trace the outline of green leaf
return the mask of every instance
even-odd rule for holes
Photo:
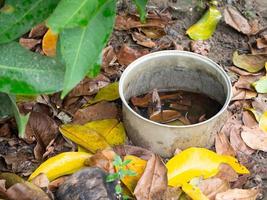
[[[10,99],[12,104],[12,108],[16,121],[18,127],[19,137],[22,138],[24,137],[26,127],[29,117],[30,113],[25,116],[20,114],[19,110],[16,103],[16,97],[14,95],[10,95],[10,94],[8,95]]]
[[[4,93],[2,93],[0,92],[0,119],[3,118],[4,118],[8,117],[13,116],[12,104],[8,95]]]
[[[87,75],[89,78],[93,78],[97,76],[99,73],[101,68],[102,62],[102,53],[101,51],[100,55],[99,55],[97,60],[96,63],[95,62],[91,68],[90,66],[90,69]]]
[[[94,65],[107,42],[110,35],[112,31],[115,18],[115,12],[116,0],[108,0],[94,12],[96,13],[91,17],[87,26],[88,27],[83,28],[65,29],[61,32],[60,37],[61,53],[64,60],[66,64],[67,69],[65,74],[64,87],[62,94],[62,98],[76,85],[81,81],[88,72],[94,70]]]
[[[137,8],[138,14],[139,12],[141,22],[144,23],[145,23],[146,19],[146,8],[147,0],[133,0]]]
[[[132,170],[124,170],[125,177],[126,176],[137,176],[137,173]]]
[[[258,93],[267,93],[267,77],[265,76],[261,78],[259,78],[261,79],[253,83],[252,84]]]
[[[112,182],[119,179],[119,174],[117,173],[112,173],[114,174],[109,174],[106,178],[106,182]]]
[[[121,194],[122,193],[122,189],[121,184],[120,186],[119,184],[115,186],[115,190],[116,194]]]
[[[63,88],[63,80],[65,68],[54,59],[43,56],[37,53],[30,52],[22,47],[16,42],[9,43],[0,45],[0,91],[7,93],[25,95],[31,95],[43,93],[51,93],[59,91]]]
[[[63,28],[72,28],[80,26],[86,26],[88,23],[90,18],[98,8],[99,4],[103,4],[103,0],[74,0],[76,1],[70,0],[61,0],[57,7],[53,13],[49,18],[47,22],[48,27],[52,29],[52,31],[56,33],[60,32]]]
[[[257,72],[264,68],[265,62],[267,62],[267,55],[259,55],[245,54],[239,55],[237,51],[235,51],[233,55],[233,61],[234,65],[249,72],[253,72],[251,73]]]
[[[52,12],[56,6],[59,0],[6,0],[4,7],[0,9],[0,43],[6,43],[15,39],[19,37],[26,32],[35,25],[45,20]]]
[[[116,155],[113,162],[113,165],[117,167],[121,167],[123,163],[121,157],[118,155]]]
[[[196,40],[206,40],[210,38],[214,32],[218,23],[222,16],[220,12],[215,6],[211,6],[196,24],[192,25],[186,32],[190,37],[191,39]]]
[[[122,166],[125,166],[129,164],[132,160],[125,160],[124,162],[123,160]]]

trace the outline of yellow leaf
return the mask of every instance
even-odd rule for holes
[[[208,200],[210,199],[206,197],[199,188],[193,185],[188,183],[184,183],[182,186],[182,190],[190,197],[194,200]]]
[[[199,177],[203,176],[204,179],[214,176],[219,172],[218,168],[221,163],[225,163],[230,165],[236,172],[241,174],[245,174],[250,173],[245,167],[238,163],[237,159],[231,156],[219,155],[214,152],[204,148],[199,148],[193,147],[187,149],[176,155],[171,159],[167,162],[166,166],[168,170],[168,184],[171,186],[177,187],[181,186],[189,181],[195,177]]]
[[[83,147],[79,145],[78,146],[78,152],[83,152],[90,153],[88,150]]]
[[[71,174],[84,167],[84,161],[89,158],[92,154],[81,152],[64,152],[66,153],[62,153],[50,158],[44,162],[33,172],[29,178],[29,180],[31,180],[41,173],[44,173],[50,181],[51,181],[61,176]]]
[[[50,57],[54,57],[56,54],[56,47],[58,38],[58,34],[53,33],[51,30],[52,29],[49,29],[44,36],[42,42],[42,47],[43,51],[45,54],[46,55]]]
[[[123,124],[116,119],[108,119],[104,120],[100,120],[94,121],[87,123],[84,125],[64,125],[60,127],[60,130],[63,135],[82,147],[92,152],[96,152],[98,150],[105,149],[106,147],[123,144],[124,143],[126,138],[126,134],[124,129]]]
[[[113,82],[115,83],[112,83],[103,88],[101,88],[94,98],[94,99],[88,101],[89,104],[93,104],[104,100],[107,101],[111,101],[115,100],[119,98],[119,94],[118,87],[119,86],[118,82]]]
[[[196,40],[206,40],[210,38],[214,32],[218,23],[222,16],[220,12],[215,6],[211,6],[197,23],[191,26],[186,32],[190,37],[191,39]]]
[[[259,125],[260,129],[261,129],[265,132],[267,133],[267,111],[265,111],[261,116],[259,121]]]
[[[137,175],[135,176],[126,176],[122,179],[121,180],[129,190],[133,193],[135,188],[145,169],[147,161],[144,160],[138,157],[130,155],[126,155],[124,158],[124,162],[126,160],[131,160],[131,162],[126,166],[123,168],[125,169],[134,171]]]

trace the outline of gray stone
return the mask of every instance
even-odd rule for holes
[[[60,186],[56,193],[56,199],[61,200],[116,200],[115,191],[115,182],[109,183],[106,182],[106,176],[107,174],[99,168],[85,168],[75,173],[66,181]]]

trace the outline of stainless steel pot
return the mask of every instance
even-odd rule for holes
[[[184,149],[192,146],[210,148],[214,143],[214,138],[215,134],[222,126],[226,118],[227,114],[226,110],[231,98],[231,83],[227,75],[221,67],[211,60],[206,57],[191,52],[172,50],[167,50],[149,54],[138,59],[129,65],[123,73],[120,80],[119,87],[119,91],[123,104],[123,112],[124,124],[126,128],[128,136],[134,144],[147,148],[164,157],[170,157],[177,148]],[[203,93],[220,102],[223,106],[221,110],[213,117],[203,122],[196,124],[184,126],[176,126],[160,124],[145,118],[136,113],[128,104],[129,99],[133,96],[140,95],[150,91],[155,88],[160,89],[178,89]]]

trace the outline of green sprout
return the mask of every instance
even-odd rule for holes
[[[125,169],[125,168],[131,161],[132,160],[128,160],[122,161],[121,157],[118,155],[116,155],[113,162],[113,165],[116,167],[117,171],[116,173],[109,174],[106,179],[106,182],[110,182],[117,181],[117,185],[115,186],[115,190],[117,198],[125,200],[130,199],[130,197],[126,195],[123,195],[123,190],[121,184],[121,179],[122,179],[127,176],[134,176],[138,175],[132,170]]]

